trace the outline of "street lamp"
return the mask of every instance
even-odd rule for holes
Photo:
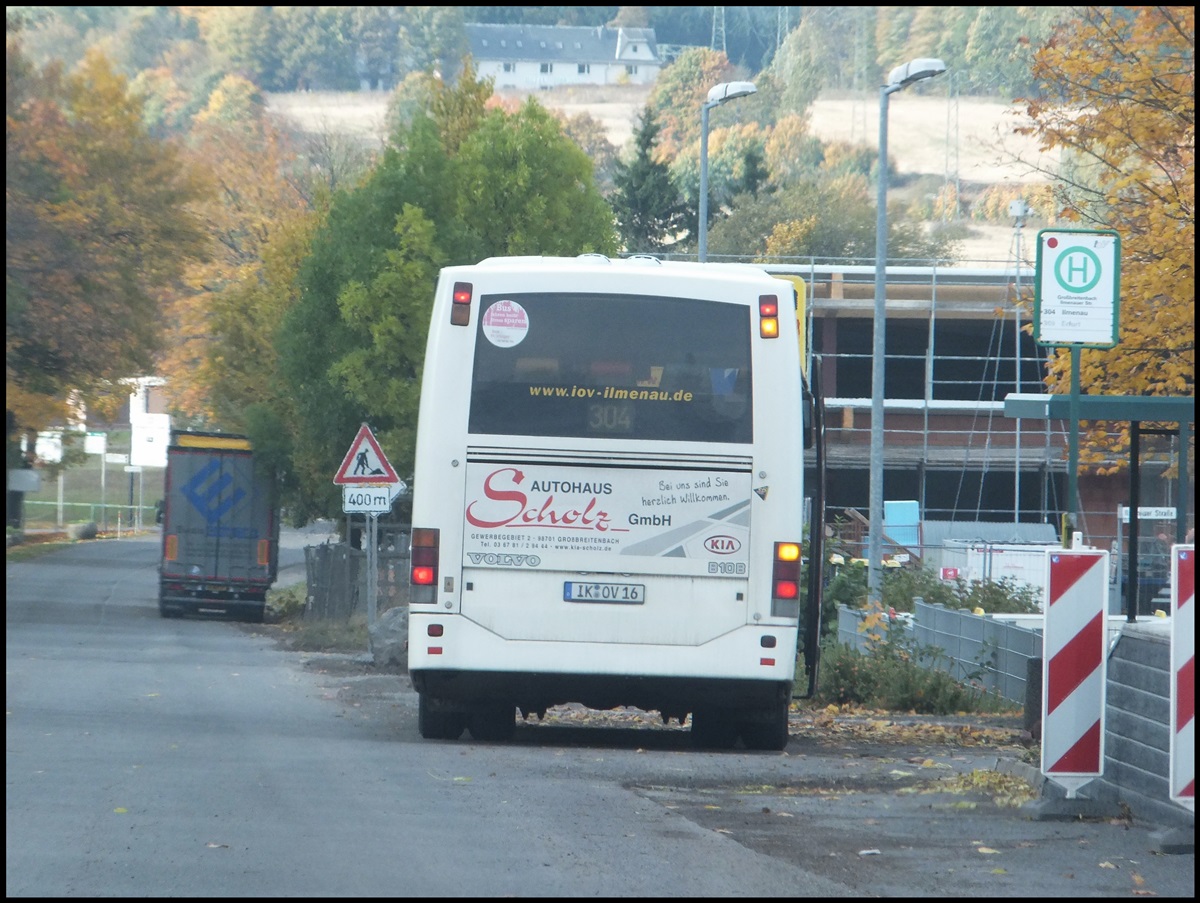
[[[913,60],[892,70],[880,91],[880,112],[873,334],[871,434],[870,439],[868,575],[868,603],[881,602],[883,513],[884,443],[884,373],[886,310],[885,302],[887,247],[887,132],[889,96],[920,80],[931,78],[946,71],[943,60],[923,58]]]
[[[707,153],[709,110],[730,100],[756,93],[756,87],[752,82],[739,81],[718,84],[709,90],[707,100],[701,107],[700,183],[698,239],[698,260],[702,262],[706,261],[707,239],[708,195],[707,176]]]

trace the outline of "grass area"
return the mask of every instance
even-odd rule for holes
[[[11,545],[6,545],[6,562],[20,562],[39,557],[57,549],[82,542],[91,542],[118,538],[116,532],[102,532],[92,539],[70,540],[64,531],[48,531],[50,532],[22,533],[20,540]],[[9,537],[21,532],[8,528],[7,533]],[[123,531],[121,536],[126,537],[130,535],[130,531]]]
[[[345,621],[321,620],[307,620],[303,617],[307,589],[305,583],[269,590],[267,598],[270,620],[277,626],[283,642],[288,648],[296,651],[354,653],[366,652],[369,647],[366,618],[362,615],[353,617]]]
[[[77,463],[63,468],[60,478],[43,473],[41,491],[24,495],[24,525],[30,528],[51,528],[71,523],[91,522],[115,531],[119,519],[124,529],[136,519],[136,507],[141,509],[143,524],[153,524],[155,502],[163,496],[165,468],[144,467],[140,473],[126,473],[123,464],[107,463],[104,455],[87,454]],[[127,430],[107,432],[107,454],[130,454],[131,433]]]

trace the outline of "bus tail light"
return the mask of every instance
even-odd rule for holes
[[[779,334],[779,312],[778,297],[774,295],[760,295],[759,300],[760,328],[760,336],[764,338],[777,338]]]
[[[411,534],[410,567],[410,581],[415,589],[411,602],[430,604],[436,602],[436,591],[438,576],[438,564],[440,540],[440,530],[432,528],[414,528]]]
[[[473,284],[465,282],[454,282],[450,320],[452,325],[461,326],[466,326],[470,324],[471,305],[473,294]]]
[[[772,616],[799,617],[799,606],[802,556],[800,542],[781,542],[774,545],[774,556],[772,572]]]

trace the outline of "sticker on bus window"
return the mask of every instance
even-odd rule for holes
[[[484,335],[493,345],[503,348],[516,346],[525,338],[529,327],[528,313],[518,302],[506,299],[492,303],[484,313],[482,319],[482,330]]]

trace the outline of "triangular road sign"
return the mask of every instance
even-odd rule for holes
[[[380,447],[368,425],[364,423],[360,428],[333,480],[337,485],[386,484],[398,483],[400,479]]]

